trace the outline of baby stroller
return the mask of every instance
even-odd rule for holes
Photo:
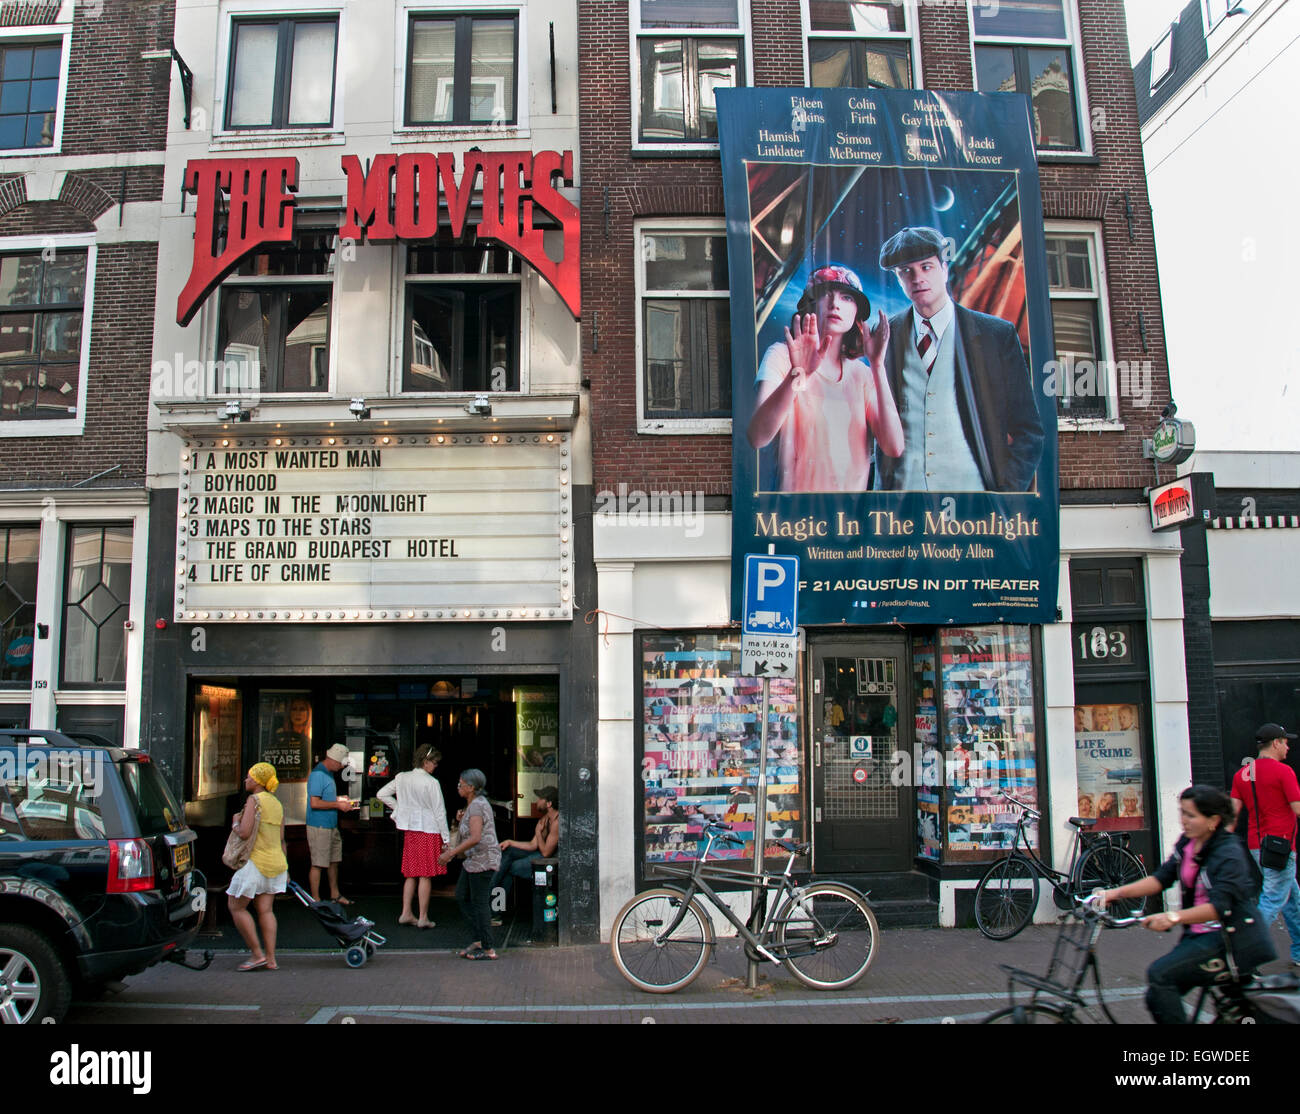
[[[301,903],[311,911],[321,925],[339,944],[344,950],[344,960],[350,968],[361,968],[373,954],[376,948],[386,944],[386,938],[372,931],[375,922],[359,915],[354,917],[349,916],[337,901],[314,901],[308,892],[295,882],[289,880],[288,888]]]

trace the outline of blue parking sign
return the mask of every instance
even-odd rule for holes
[[[797,629],[798,558],[789,556],[746,554],[745,563],[742,626],[743,633],[749,635],[765,635],[778,634],[794,637]]]

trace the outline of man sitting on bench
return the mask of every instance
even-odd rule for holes
[[[559,833],[558,790],[553,786],[543,786],[534,792],[542,811],[537,823],[533,838],[527,842],[507,840],[500,841],[501,857],[500,865],[492,879],[491,887],[494,891],[509,876],[526,880],[532,875],[532,864],[537,860],[554,857],[558,846]]]

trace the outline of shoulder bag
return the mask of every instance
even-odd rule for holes
[[[222,855],[223,864],[236,871],[246,865],[254,848],[260,826],[260,803],[254,795],[255,813],[255,820],[252,832],[246,840],[239,835],[238,826],[233,827]]]

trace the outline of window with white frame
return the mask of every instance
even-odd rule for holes
[[[220,287],[217,316],[217,356],[208,389],[212,395],[325,392],[329,384],[331,308],[335,262],[336,232],[322,228],[301,229],[289,243],[265,245],[241,260],[233,275]]]
[[[46,237],[0,241],[0,436],[76,433],[83,427],[95,251],[92,237]]]
[[[971,0],[970,6],[977,90],[985,92],[1019,92],[1030,96],[1035,140],[1040,151],[1079,151],[1085,148],[1083,125],[1084,109],[1073,0],[1000,0],[996,3]]]
[[[128,617],[131,592],[133,532],[131,523],[72,525],[68,526],[61,644],[61,684],[65,687],[122,687],[125,682],[127,640],[124,623]]]
[[[1153,94],[1157,86],[1172,71],[1172,28],[1169,28],[1164,34],[1151,51],[1151,61],[1149,91]]]
[[[1110,343],[1100,236],[1096,229],[1058,227],[1046,230],[1046,253],[1056,356],[1060,369],[1057,412],[1060,418],[1106,420],[1114,416],[1113,395],[1116,388],[1110,362]]]
[[[405,119],[406,126],[433,126],[512,125],[517,123],[519,12],[513,11],[465,13],[417,13],[409,16]]]
[[[914,86],[912,66],[912,40],[908,25],[908,6],[899,0],[877,0],[873,3],[854,0],[806,0],[809,85],[814,87],[883,88],[910,88]]]
[[[22,525],[2,524],[0,528],[0,687],[31,687],[35,630],[40,530],[39,525]]]
[[[634,43],[633,62],[637,95],[636,144],[648,145],[717,143],[717,120],[714,93],[717,89],[737,88],[746,84],[746,36],[748,0],[631,0],[630,8]]]
[[[468,228],[459,239],[443,226],[432,239],[407,247],[403,314],[401,388],[403,392],[462,392],[517,391],[521,389],[521,277],[518,256],[493,241],[479,241]]]
[[[640,414],[642,431],[668,429],[718,432],[731,415],[731,341],[725,229],[719,224],[645,225],[638,230],[638,326]]]
[[[1204,0],[1205,24],[1206,31],[1211,30],[1230,14],[1241,14],[1239,10],[1240,0]]]
[[[333,125],[338,17],[334,15],[305,15],[301,16],[237,17],[232,20],[229,50],[225,125],[228,130],[262,129],[325,128]]]
[[[8,151],[53,149],[58,146],[66,77],[64,62],[66,36],[52,38],[0,39],[0,150]]]

